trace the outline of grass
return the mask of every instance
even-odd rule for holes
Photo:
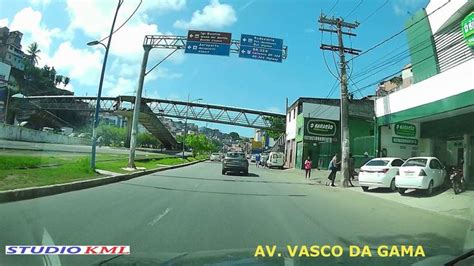
[[[80,180],[95,178],[101,176],[94,173],[90,167],[90,163],[89,158],[84,158],[77,159],[70,163],[54,167],[50,167],[27,169],[15,169],[11,167],[5,167],[3,158],[0,158],[3,168],[0,169],[0,190],[7,190],[11,189],[41,186],[63,183]],[[20,159],[18,163],[14,163],[16,166],[33,165],[37,166],[38,160],[32,159],[31,163],[25,163]]]
[[[42,186],[96,178],[101,176],[93,172],[90,166],[90,158],[83,155],[71,156],[60,156],[49,155],[45,156],[23,155],[0,155],[0,191],[11,189]],[[203,156],[195,158],[191,157],[184,159],[161,154],[156,155],[142,156],[137,156],[136,166],[148,169],[154,169],[170,165],[175,165],[193,161],[204,158]],[[96,165],[97,169],[101,169],[119,173],[130,173],[122,169],[127,165],[128,160],[126,155],[101,154],[97,157],[97,161]]]

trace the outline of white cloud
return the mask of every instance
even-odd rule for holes
[[[112,82],[115,84],[111,87],[107,86],[105,86],[103,93],[105,95],[110,96],[114,96],[127,94],[130,95],[132,91],[134,91],[137,84],[135,80],[120,77],[116,80],[118,81]]]
[[[4,26],[8,27],[9,23],[9,22],[8,18],[2,18],[4,19],[0,19],[0,27],[6,27]]]
[[[71,78],[72,83],[90,86],[98,86],[101,69],[103,56],[103,54],[98,50],[93,51],[86,49],[75,49],[70,42],[62,42],[52,57],[44,59],[42,62],[55,67],[58,73]]]
[[[37,42],[41,51],[40,57],[45,54],[49,52],[52,39],[58,36],[60,32],[59,28],[50,29],[42,23],[42,12],[34,10],[30,7],[23,9],[16,14],[15,15],[11,24],[10,25],[10,30],[16,30],[20,31],[24,34],[23,38],[22,43],[26,46],[33,42]]]
[[[209,4],[202,9],[204,10],[198,10],[194,12],[190,21],[180,20],[176,21],[174,24],[175,27],[183,29],[192,29],[200,28],[198,29],[215,28],[222,28],[231,25],[237,21],[236,13],[232,6],[227,4],[222,4],[217,0],[211,0]]]

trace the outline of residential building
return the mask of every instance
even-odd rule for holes
[[[11,31],[6,27],[2,27],[0,30],[0,61],[9,65],[12,67],[20,70],[24,70],[25,66],[24,60],[25,56],[22,50],[21,41],[23,34],[18,31]]]
[[[445,1],[431,0],[427,6],[413,15],[406,23],[406,27],[411,64],[413,84],[377,99],[375,103],[376,127],[376,149],[384,156],[397,156],[405,159],[414,156],[437,156],[445,166],[458,166],[463,168],[465,177],[472,180],[474,176],[473,142],[474,132],[474,50],[472,46],[472,38],[474,31],[473,27],[464,27],[464,23],[472,25],[474,16],[474,2],[467,0],[451,1],[444,6]]]
[[[288,108],[286,120],[286,136],[285,153],[286,167],[291,168],[302,168],[304,160],[309,156],[313,162],[313,167],[326,168],[330,160],[336,153],[341,154],[340,108],[340,99],[312,98],[307,98],[303,97],[298,99]],[[352,100],[349,105],[350,149],[356,160],[356,165],[360,165],[363,160],[363,154],[367,152],[373,155],[374,151],[374,120],[374,104],[372,100],[368,99],[363,99],[359,100]]]

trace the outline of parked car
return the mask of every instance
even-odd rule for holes
[[[446,173],[446,169],[438,159],[434,157],[414,157],[409,159],[400,167],[395,180],[395,184],[398,189],[399,193],[403,195],[407,189],[423,189],[427,195],[431,195],[434,188],[441,186],[445,183]]]
[[[212,153],[210,156],[210,161],[220,161],[221,159],[221,154],[219,153]]]
[[[269,154],[267,153],[263,153],[261,154],[260,165],[265,166],[266,166],[267,161],[269,157]]]
[[[251,157],[251,155],[250,154],[246,154],[246,159],[250,159]]]
[[[228,152],[225,156],[225,157],[222,163],[222,174],[224,175],[228,172],[244,173],[242,174],[247,175],[248,175],[249,163],[245,156],[245,154],[241,152]]]
[[[254,154],[252,154],[250,160],[250,162],[255,163],[256,161],[256,155]]]
[[[401,158],[389,157],[384,157],[382,158],[376,158],[372,159],[365,164],[360,169],[358,177],[360,186],[364,191],[368,191],[369,187],[373,187],[388,188],[392,191],[396,191],[395,177],[399,168],[404,162]]]
[[[284,164],[284,153],[280,152],[271,152],[269,155],[267,162],[267,166],[270,168],[276,167],[279,168],[283,168]]]

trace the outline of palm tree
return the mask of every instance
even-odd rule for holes
[[[70,81],[70,78],[68,77],[64,77],[63,83],[65,88],[69,83]]]
[[[42,51],[39,48],[37,43],[35,42],[34,42],[29,45],[27,50],[28,58],[33,65],[35,65],[38,63],[38,59],[40,59],[41,58],[37,55]]]

